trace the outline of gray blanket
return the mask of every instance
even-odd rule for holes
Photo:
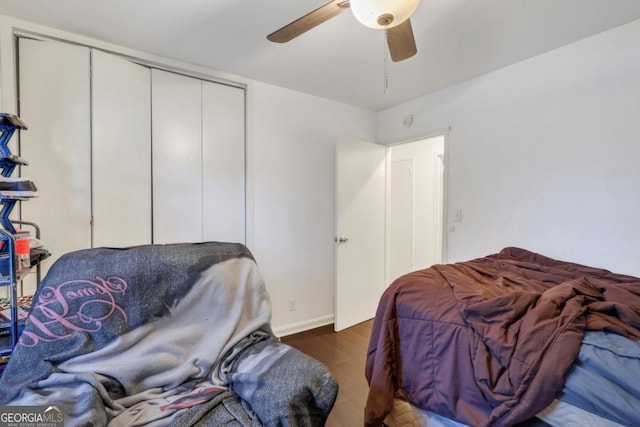
[[[199,244],[154,245],[122,249],[94,249],[66,254],[54,264],[36,293],[30,318],[0,382],[0,405],[56,405],[64,410],[65,425],[153,426],[202,424],[219,426],[222,419],[235,419],[235,425],[260,426],[265,418],[275,420],[264,424],[286,425],[287,413],[272,410],[274,401],[304,400],[313,414],[293,413],[302,425],[322,425],[334,402],[337,385],[324,366],[277,342],[270,328],[271,307],[269,297],[255,262],[247,248],[238,244],[203,243]],[[276,355],[294,355],[305,366],[296,373],[311,379],[312,391],[301,385],[290,391],[296,394],[302,389],[301,398],[290,393],[260,402],[260,390],[245,386],[242,375],[254,377],[248,372],[256,366],[278,365]],[[275,390],[283,379],[269,373],[261,378],[260,387]],[[273,351],[249,352],[258,344]]]

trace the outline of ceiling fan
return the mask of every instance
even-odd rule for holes
[[[410,17],[418,6],[420,0],[333,0],[268,35],[267,39],[273,42],[282,43],[287,42],[350,8],[357,20],[366,26],[372,28],[385,30],[387,35],[387,42],[391,57],[394,62],[402,61],[411,57],[417,53]]]

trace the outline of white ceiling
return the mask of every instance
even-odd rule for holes
[[[322,5],[329,0],[0,0],[0,13],[139,50],[203,66],[377,111],[390,107],[461,81],[483,74],[589,36],[640,18],[640,0],[422,0],[411,20],[419,54],[403,62],[387,62],[388,86],[385,91],[385,44],[383,32],[364,27],[347,11],[286,44],[276,44],[266,40],[267,34]]]

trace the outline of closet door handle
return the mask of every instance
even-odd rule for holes
[[[341,236],[339,237],[335,237],[334,240],[335,241],[338,243],[346,243],[350,240],[348,238]]]

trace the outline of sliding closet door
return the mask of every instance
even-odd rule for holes
[[[38,188],[39,197],[21,203],[22,219],[39,223],[43,240],[53,257],[42,264],[45,269],[56,259],[67,252],[91,246],[90,220],[91,216],[90,193],[91,189],[90,152],[90,52],[88,48],[60,43],[19,38],[19,114],[29,128],[21,133],[20,155],[30,164],[21,168],[21,174],[32,179]]]
[[[153,243],[197,242],[202,240],[202,167],[201,80],[159,70],[152,69],[152,133],[153,137],[152,150],[153,176]]]
[[[203,239],[245,243],[245,122],[244,89],[208,82],[202,82],[203,146]]]
[[[151,243],[151,72],[149,68],[133,63],[125,59],[92,49],[92,112],[93,218],[93,247],[110,246],[119,247]]]

